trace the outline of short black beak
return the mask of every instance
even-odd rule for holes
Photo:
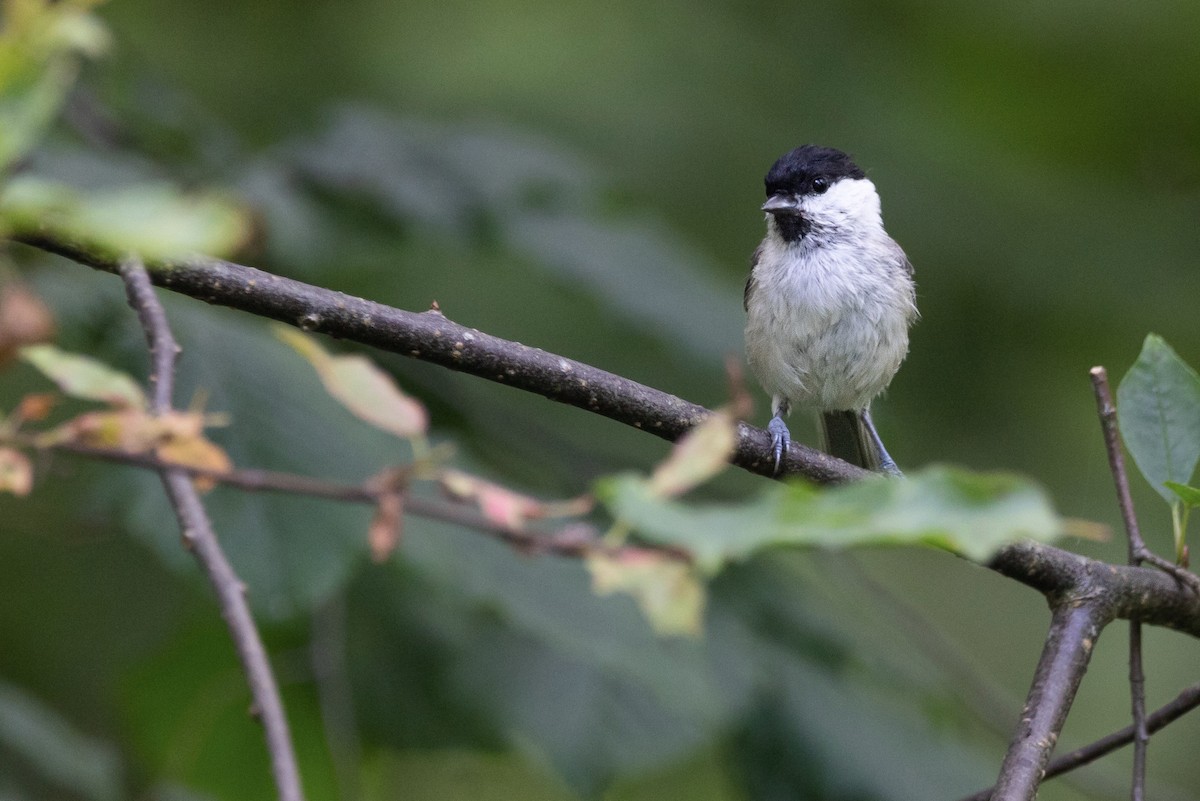
[[[776,193],[769,198],[761,207],[763,211],[774,215],[785,214],[794,214],[798,212],[798,200],[794,195],[786,193]]]

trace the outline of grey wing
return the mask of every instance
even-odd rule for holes
[[[902,270],[906,280],[903,281],[907,288],[909,306],[908,319],[910,324],[920,317],[916,305],[916,286],[914,280],[914,267],[898,243],[891,241],[892,249],[892,261],[896,268]]]
[[[754,272],[760,259],[762,252],[762,245],[760,244],[755,250],[752,256],[750,272],[747,279],[744,290],[743,301],[744,311],[748,311],[748,305],[750,297],[756,286],[756,281]]]

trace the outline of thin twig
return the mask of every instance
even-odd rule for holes
[[[1090,372],[1109,463],[1115,486],[1118,503],[1126,530],[1128,547],[1128,564],[1136,566],[1141,565],[1141,553],[1148,551],[1142,538],[1132,499],[1119,438],[1116,414],[1105,368],[1097,365]],[[1133,727],[1135,734],[1131,786],[1131,801],[1144,801],[1146,758],[1149,736],[1146,723],[1145,692],[1141,628],[1141,622],[1134,618],[1129,621],[1129,678]]]
[[[70,443],[39,444],[35,439],[20,437],[7,440],[16,444],[147,469],[182,471],[194,478],[203,478],[228,486],[252,492],[277,492],[351,503],[375,505],[388,490],[365,485],[346,484],[281,472],[253,469],[217,470],[168,462],[150,453],[141,453]],[[409,494],[405,496],[405,512],[420,517],[442,521],[484,533],[527,553],[577,557],[598,553],[614,555],[656,551],[683,561],[691,561],[690,555],[677,548],[638,547],[605,543],[591,526],[577,523],[549,533],[513,529],[480,513],[471,506]]]
[[[126,450],[93,446],[70,442],[39,443],[36,438],[15,437],[5,440],[17,445],[68,454],[135,467],[158,470],[177,469],[187,472],[190,476],[253,492],[276,492],[344,502],[375,504],[380,493],[364,485],[346,484],[294,474],[256,469],[221,470],[182,464],[165,460],[150,452],[133,452]]]
[[[1106,370],[1102,367],[1095,367],[1089,372],[1094,387],[1110,468],[1114,478],[1118,503],[1128,538],[1130,557],[1151,564],[1173,576],[1196,591],[1200,593],[1200,577],[1184,568],[1155,554],[1146,546],[1134,511],[1123,453],[1121,449],[1115,408],[1109,388]]]
[[[1130,725],[1071,752],[1057,757],[1048,764],[1044,779],[1054,778],[1091,763],[1133,742],[1135,734],[1134,727]],[[1200,684],[1195,684],[1182,691],[1172,700],[1147,716],[1146,721],[1148,733],[1154,734],[1187,713],[1200,706]],[[988,801],[992,796],[994,788],[986,788],[958,801]]]
[[[1047,778],[1057,776],[1087,764],[1134,741],[1135,735],[1134,726],[1130,725],[1099,740],[1056,758],[1047,768]],[[1154,733],[1162,729],[1185,714],[1200,706],[1200,684],[1195,684],[1182,691],[1173,699],[1147,716],[1146,725],[1148,733]]]
[[[234,571],[222,549],[190,475],[182,469],[174,467],[159,470],[180,526],[185,544],[197,559],[213,587],[247,679],[257,716],[262,722],[278,795],[280,801],[304,801],[298,766],[282,702],[267,655],[245,597],[246,588]],[[152,359],[150,412],[160,415],[170,412],[175,360],[179,350],[151,284],[149,275],[139,259],[125,259],[118,270],[125,283],[130,304],[137,312],[148,341]]]
[[[149,411],[155,415],[163,415],[171,411],[175,364],[181,351],[173,336],[163,308],[157,299],[147,270],[141,260],[136,258],[128,258],[120,264],[119,273],[124,281],[129,303],[136,313],[147,338],[151,359],[149,382],[153,389],[149,402]]]
[[[1109,463],[1115,485],[1118,503],[1128,538],[1130,564],[1136,564],[1142,553],[1148,550],[1141,535],[1139,525],[1134,511],[1123,454],[1120,445],[1115,406],[1112,399],[1105,368],[1098,366],[1091,369],[1090,376],[1093,385]]]

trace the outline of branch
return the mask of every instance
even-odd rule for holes
[[[595,367],[456,324],[437,311],[410,312],[217,259],[198,256],[151,266],[151,279],[156,285],[215,304],[231,307],[299,327],[436,364],[524,390],[601,415],[673,441],[712,413],[706,408]],[[799,475],[821,484],[842,483],[866,477],[869,473],[814,449],[793,442],[781,465],[780,475]],[[732,464],[770,478],[775,473],[769,433],[741,422]],[[107,272],[118,272],[119,261],[82,245],[38,234],[22,234],[14,240]]]
[[[999,778],[992,792],[991,801],[1032,801],[1036,796],[1043,774],[1084,674],[1097,638],[1108,619],[1101,602],[1082,605],[1064,603],[1054,608],[1050,630],[1016,734],[1002,764]]]
[[[185,470],[174,467],[159,470],[179,522],[185,545],[195,556],[216,592],[218,602],[248,681],[256,715],[262,722],[278,795],[281,801],[303,801],[304,796],[286,716],[269,661],[245,597],[245,586],[237,576],[222,549],[190,476]],[[130,304],[137,312],[147,337],[152,359],[150,412],[159,415],[170,412],[175,360],[179,350],[150,282],[149,275],[140,260],[131,259],[120,264],[119,272],[125,283]]]
[[[990,569],[1039,591],[1046,596],[1052,607],[1071,602],[1085,603],[1103,599],[1108,616],[1117,619],[1136,617],[1145,623],[1165,627],[1200,638],[1200,596],[1178,583],[1173,576],[1153,568],[1108,564],[1037,542],[1023,541],[1004,546],[987,565]]]

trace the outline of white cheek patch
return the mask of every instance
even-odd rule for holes
[[[858,179],[843,179],[835,183],[823,194],[804,196],[800,202],[800,209],[815,229],[831,231],[849,227],[882,226],[879,196],[873,183],[868,179]]]

